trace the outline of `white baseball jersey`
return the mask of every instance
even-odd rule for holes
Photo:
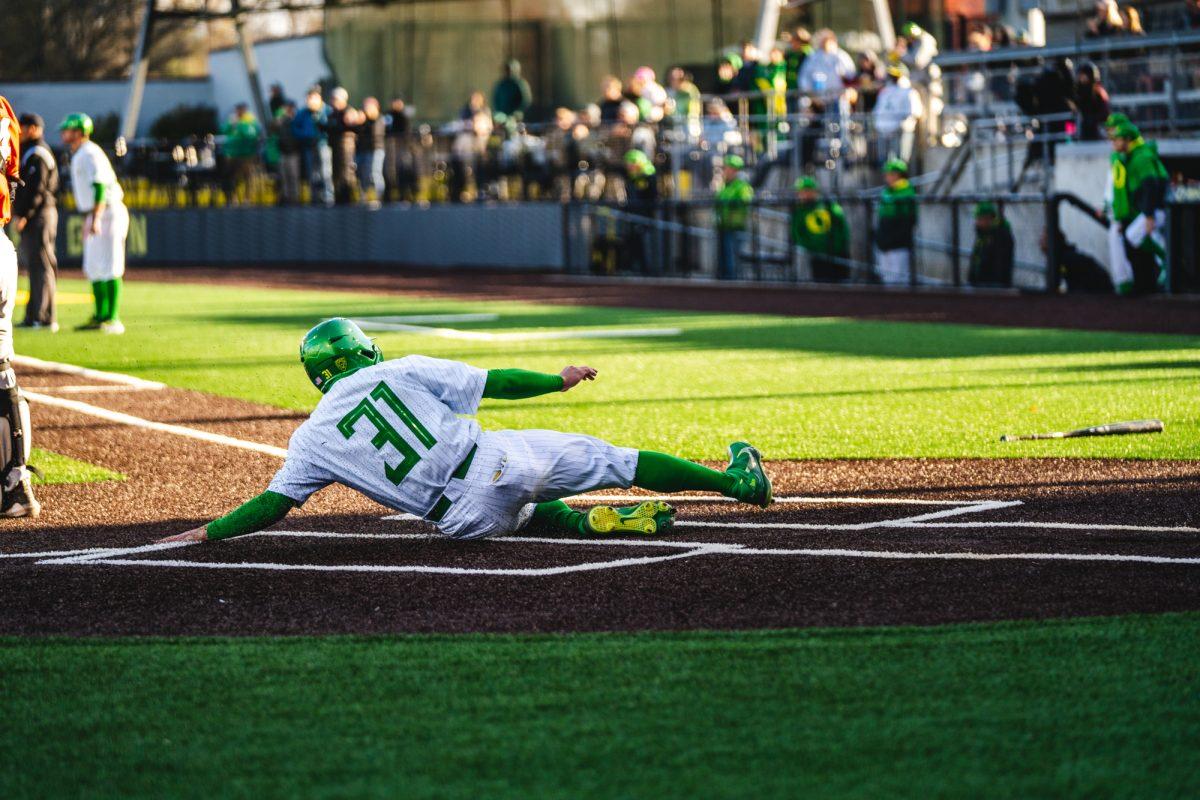
[[[335,382],[306,422],[291,437],[285,463],[268,488],[299,503],[330,483],[343,483],[385,506],[425,517],[443,493],[451,477],[480,436],[479,423],[456,415],[476,413],[482,397],[487,372],[465,364],[415,355],[366,367]]]
[[[590,436],[537,430],[482,432],[477,422],[457,416],[477,412],[486,381],[486,371],[461,363],[414,355],[365,368],[337,381],[290,440],[286,462],[267,488],[300,503],[331,482],[343,483],[387,507],[426,517],[442,495],[452,504],[437,526],[444,534],[458,538],[477,538],[516,530],[529,518],[530,504],[569,496],[599,488],[629,488],[633,483],[639,455],[636,450],[618,447]],[[465,476],[458,480],[451,477],[475,444],[479,447]]]
[[[70,165],[72,188],[78,210],[85,214],[90,212],[95,204],[93,185],[99,183],[105,185],[105,202],[111,205],[120,204],[123,200],[123,193],[110,162],[100,146],[88,139],[72,155]]]

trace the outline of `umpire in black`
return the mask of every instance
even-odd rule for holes
[[[59,177],[55,155],[44,139],[44,122],[38,114],[26,113],[19,117],[21,136],[21,175],[25,185],[16,192],[13,205],[13,222],[20,236],[18,264],[27,270],[30,278],[30,294],[22,327],[58,329],[55,302],[57,261],[55,252],[58,222],[56,195],[59,185]]]

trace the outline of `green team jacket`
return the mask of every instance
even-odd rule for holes
[[[736,179],[725,185],[717,192],[715,207],[717,229],[723,231],[742,231],[746,229],[749,211],[749,203],[754,199],[754,189],[746,179],[739,175]]]
[[[223,150],[225,156],[232,158],[249,158],[257,155],[259,140],[262,134],[262,130],[254,116],[247,115],[230,121],[223,127],[222,132],[226,137]]]
[[[849,234],[847,221],[843,209],[839,204],[821,199],[813,203],[796,205],[791,216],[791,233],[793,243],[802,247],[808,252],[821,255],[844,256],[848,255]]]
[[[1158,155],[1156,143],[1137,138],[1132,144],[1128,153],[1113,153],[1111,159],[1113,193],[1112,212],[1114,221],[1125,224],[1142,214],[1150,215],[1164,207],[1169,180],[1166,169]]]
[[[895,187],[885,186],[879,201],[876,236],[876,245],[879,250],[886,251],[912,248],[913,236],[917,221],[917,203],[916,192],[907,180],[901,180]]]

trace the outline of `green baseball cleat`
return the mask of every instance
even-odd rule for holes
[[[739,501],[766,508],[774,501],[771,482],[762,464],[761,457],[757,449],[745,442],[735,442],[729,445],[730,462],[725,472],[735,477],[736,481],[730,494]]]
[[[664,532],[672,527],[675,509],[667,503],[660,501],[645,501],[635,506],[615,508],[611,506],[597,506],[587,511],[586,526],[590,532],[596,534],[607,534],[624,532],[651,535]]]

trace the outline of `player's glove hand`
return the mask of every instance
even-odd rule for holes
[[[597,374],[597,370],[587,366],[567,366],[559,373],[563,379],[563,384],[562,391],[566,391],[572,388],[584,380],[593,381]]]
[[[208,537],[205,525],[182,533],[163,538],[154,543],[194,542],[198,542],[207,541]]]

